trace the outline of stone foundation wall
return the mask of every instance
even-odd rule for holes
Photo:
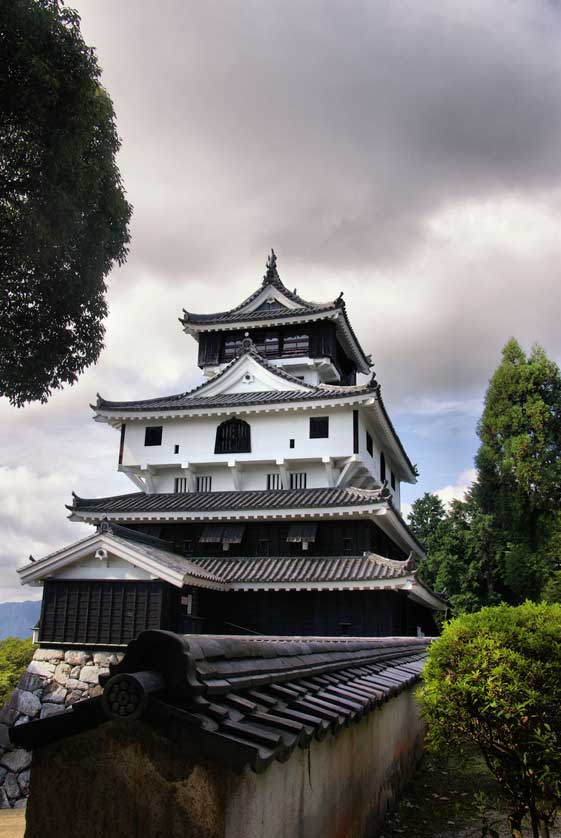
[[[30,752],[12,747],[7,734],[10,726],[64,712],[74,703],[101,693],[98,681],[99,675],[108,672],[109,663],[116,663],[122,659],[122,654],[41,648],[35,651],[33,658],[5,706],[0,711],[0,808],[25,808],[29,787],[30,769],[32,756]]]

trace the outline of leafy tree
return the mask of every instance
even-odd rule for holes
[[[4,705],[8,699],[11,692],[17,685],[19,679],[27,667],[32,658],[34,652],[34,648],[31,638],[25,640],[13,637],[9,637],[0,642],[0,708]]]
[[[534,837],[549,835],[549,827],[561,802],[561,606],[528,603],[518,607],[503,605],[463,616],[447,624],[441,637],[431,645],[420,694],[421,706],[429,724],[428,741],[430,748],[439,749],[444,744],[476,744],[510,801],[511,835],[521,838],[523,818],[529,814]]]
[[[446,512],[444,504],[438,496],[427,491],[422,497],[417,499],[412,505],[411,511],[408,517],[408,521],[409,527],[413,534],[421,543],[427,549],[440,523],[444,520]]]
[[[556,364],[547,357],[543,349],[536,344],[527,358],[516,340],[510,339],[503,349],[502,361],[491,379],[485,400],[485,408],[477,429],[482,443],[475,459],[479,474],[476,491],[482,511],[493,515],[497,525],[511,542],[525,542],[534,551],[541,543],[541,516],[557,512],[561,495],[561,374]]]
[[[104,320],[107,313],[105,279],[113,264],[126,260],[131,208],[126,201],[115,157],[120,144],[116,131],[112,102],[100,84],[100,69],[93,50],[82,41],[79,15],[55,0],[8,0],[0,5],[0,93],[2,116],[0,123],[0,270],[1,274],[0,317],[0,393],[17,406],[33,400],[45,401],[53,389],[75,381],[80,373],[97,359],[103,346]]]

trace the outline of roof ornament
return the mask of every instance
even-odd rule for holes
[[[242,352],[250,352],[253,348],[254,344],[252,338],[250,337],[248,332],[244,332],[244,337],[242,341]]]
[[[263,283],[264,285],[273,280],[278,280],[279,278],[277,267],[277,257],[274,249],[271,249],[271,252],[267,259],[266,264],[266,272],[263,278]]]
[[[34,563],[36,562],[36,560],[31,553],[29,556],[29,562]]]
[[[98,533],[108,534],[112,534],[112,528],[110,520],[106,516],[99,524],[97,529]]]

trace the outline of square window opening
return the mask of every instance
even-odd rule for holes
[[[309,435],[311,439],[318,438],[329,438],[329,417],[311,417],[309,421]]]
[[[147,426],[145,429],[145,446],[159,446],[162,444],[162,440],[163,426]]]

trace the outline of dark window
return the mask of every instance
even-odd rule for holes
[[[174,493],[188,493],[188,478],[174,478]]]
[[[380,481],[383,483],[386,479],[386,467],[385,456],[383,452],[381,452],[380,457]]]
[[[358,454],[359,452],[359,417],[358,410],[354,409],[353,412],[353,453]]]
[[[296,448],[295,447],[295,441],[294,439],[290,439],[289,442],[289,447],[292,449]]]
[[[316,438],[329,438],[329,417],[312,417],[310,420],[309,433],[311,439]]]
[[[194,542],[191,540],[187,540],[183,542],[183,553],[186,555],[192,555],[194,552]]]
[[[366,445],[367,451],[372,457],[373,455],[373,440],[371,435],[367,430],[366,432]]]
[[[266,357],[278,357],[279,353],[279,337],[278,333],[272,332],[270,333],[266,333],[260,336],[256,336],[254,339],[254,344],[257,351],[262,355]]]
[[[221,423],[218,427],[216,433],[215,454],[224,453],[236,453],[251,452],[250,424],[240,419],[232,418]]]
[[[283,355],[288,356],[296,356],[307,355],[309,352],[309,337],[307,334],[295,333],[284,335],[283,342]]]
[[[271,474],[267,474],[267,490],[271,491],[276,490],[280,490],[282,487],[280,474],[276,473]]]
[[[162,444],[162,438],[163,426],[149,426],[145,428],[145,446],[158,446]]]
[[[232,360],[239,355],[241,350],[243,337],[242,335],[236,335],[229,338],[224,338],[221,355],[221,360],[226,361]]]
[[[307,484],[307,473],[290,473],[290,489],[305,489]]]
[[[197,492],[212,492],[212,476],[197,476],[196,481],[196,488]]]
[[[121,427],[120,436],[119,458],[118,461],[119,465],[121,465],[123,461],[125,439],[126,425],[122,423]]]
[[[259,546],[259,556],[268,556],[270,551],[270,544],[269,540],[261,539],[258,544]]]
[[[391,486],[394,491],[396,487],[396,481],[394,471],[393,473],[393,469],[391,472]]]
[[[352,542],[351,538],[343,538],[342,541],[343,549],[343,553],[346,554],[350,554],[352,551]]]
[[[179,453],[179,446],[180,445],[176,444],[174,446],[174,453],[177,454]]]

